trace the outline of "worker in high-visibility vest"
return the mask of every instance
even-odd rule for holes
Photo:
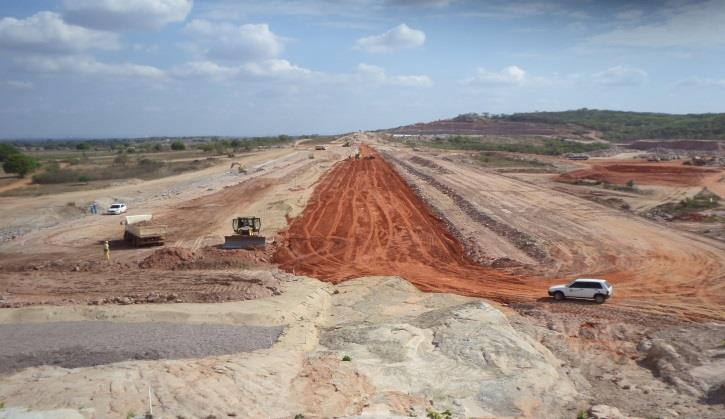
[[[106,260],[110,262],[110,248],[109,243],[110,242],[106,241],[104,243],[104,248],[103,250]]]

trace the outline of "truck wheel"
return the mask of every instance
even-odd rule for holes
[[[565,297],[563,293],[561,292],[557,292],[555,293],[554,294],[554,298],[556,301],[560,301],[564,299]]]
[[[596,294],[594,297],[594,299],[597,304],[601,304],[604,303],[605,299],[604,295],[600,294]]]

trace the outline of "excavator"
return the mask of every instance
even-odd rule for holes
[[[261,219],[258,217],[246,216],[248,217],[237,217],[233,219],[232,225],[235,235],[225,236],[225,242],[223,247],[226,249],[257,249],[264,248],[266,243],[266,238],[259,235],[261,228]]]

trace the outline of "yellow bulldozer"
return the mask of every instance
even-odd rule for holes
[[[233,219],[232,227],[236,234],[225,237],[225,242],[223,247],[226,249],[260,249],[265,247],[266,243],[266,237],[260,236],[261,224],[261,219],[258,217],[246,216],[248,217],[237,217]]]

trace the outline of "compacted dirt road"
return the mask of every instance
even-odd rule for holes
[[[425,203],[415,194],[395,170],[373,149],[363,144],[360,148],[361,160],[349,159],[338,163],[318,184],[303,214],[293,221],[288,231],[283,234],[284,245],[279,248],[273,259],[284,270],[336,283],[353,278],[372,275],[400,275],[425,291],[452,292],[509,301],[533,297],[535,291],[522,279],[498,270],[480,266],[469,259],[461,245],[446,229],[442,221],[432,214]]]

